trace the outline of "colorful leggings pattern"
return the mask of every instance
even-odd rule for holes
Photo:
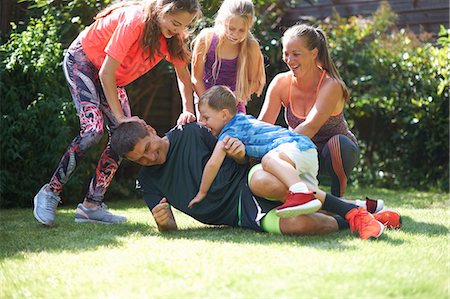
[[[50,181],[50,189],[54,192],[61,192],[63,186],[70,178],[81,159],[91,147],[99,142],[104,132],[105,120],[108,131],[109,140],[107,145],[103,152],[99,161],[94,175],[90,182],[88,191],[86,197],[86,201],[97,202],[102,202],[105,193],[121,162],[121,158],[110,149],[110,142],[111,133],[115,128],[117,124],[114,116],[107,102],[102,89],[97,69],[88,59],[83,50],[80,41],[75,40],[70,47],[64,59],[63,67],[65,76],[80,120],[80,134],[74,138],[61,159]],[[118,88],[118,97],[125,115],[131,117],[131,113],[127,95],[124,88]]]
[[[331,192],[334,196],[343,197],[347,185],[348,177],[359,160],[359,149],[358,145],[345,135],[336,135],[330,138],[319,154],[320,169],[319,174],[324,172],[331,177]]]

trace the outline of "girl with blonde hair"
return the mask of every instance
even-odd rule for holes
[[[254,4],[249,0],[225,0],[222,4],[215,19],[215,24],[213,28],[206,28],[202,30],[193,42],[192,77],[195,92],[199,98],[207,89],[217,85],[223,85],[228,87],[236,94],[238,102],[237,107],[239,112],[246,113],[246,105],[253,93],[261,95],[265,82],[264,60],[258,42],[250,31],[255,21]]]

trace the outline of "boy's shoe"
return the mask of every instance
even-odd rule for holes
[[[315,198],[312,192],[304,193],[293,193],[289,191],[288,192],[289,195],[287,199],[283,204],[276,208],[275,212],[278,217],[285,218],[292,217],[303,214],[309,214],[313,213],[317,211],[321,208],[322,204],[319,200]]]
[[[121,216],[113,214],[107,210],[107,206],[103,203],[93,208],[86,208],[80,203],[77,207],[75,214],[75,222],[79,223],[86,222],[92,222],[105,224],[109,224],[125,222],[128,218]]]
[[[393,229],[400,229],[402,225],[402,221],[400,213],[394,210],[388,209],[387,209],[374,214],[373,213],[374,218],[378,221],[382,223],[386,228]]]
[[[61,201],[60,197],[56,194],[52,192],[48,192],[45,190],[50,184],[45,184],[36,195],[34,198],[34,217],[41,223],[49,226],[54,224],[55,217],[57,206]]]
[[[381,199],[372,199],[368,197],[367,196],[365,200],[361,200],[357,199],[356,201],[356,205],[357,205],[364,208],[370,213],[372,214],[380,212],[384,207],[384,201]]]
[[[373,215],[369,213],[365,208],[359,207],[360,208],[355,208],[351,210],[345,215],[345,219],[347,220],[350,226],[351,232],[358,231],[360,237],[364,240],[373,240],[378,238],[384,231],[384,225],[380,222],[375,219]]]

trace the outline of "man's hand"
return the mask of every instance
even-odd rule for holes
[[[193,199],[192,199],[188,205],[188,208],[192,208],[194,204],[198,203],[202,201],[206,195],[206,194],[199,192],[198,193]]]
[[[182,113],[181,113],[177,121],[177,125],[184,125],[188,123],[192,122],[196,120],[196,118],[194,114],[190,112],[184,112]]]
[[[245,154],[245,147],[244,145],[239,139],[228,136],[227,136],[222,140],[224,144],[224,149],[228,156],[235,160],[237,162],[241,164],[243,164],[247,162],[247,160]]]
[[[165,231],[176,230],[177,226],[172,212],[166,198],[164,198],[152,209],[152,213],[159,230],[160,231]]]

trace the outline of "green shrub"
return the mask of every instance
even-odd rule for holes
[[[448,30],[442,28],[437,44],[420,41],[416,35],[405,30],[395,30],[395,15],[386,3],[370,18],[352,17],[347,20],[334,16],[325,26],[330,39],[331,53],[336,60],[342,76],[352,90],[352,97],[348,113],[348,118],[361,144],[361,160],[359,168],[354,174],[353,178],[365,185],[371,184],[392,187],[439,188],[448,190],[449,179],[448,166],[448,123],[449,95]]]
[[[1,164],[0,177],[1,207],[24,206],[30,206],[32,198],[42,185],[49,180],[59,160],[72,139],[77,135],[79,128],[79,122],[64,76],[61,65],[63,58],[63,50],[59,41],[59,23],[50,15],[45,15],[38,19],[31,19],[26,29],[19,33],[15,26],[10,36],[7,43],[0,47],[0,75],[2,79],[0,85],[0,92],[3,96],[0,111],[2,115],[0,137],[1,141]],[[104,145],[104,141],[86,156],[65,190],[63,199],[69,201],[80,200],[83,196],[100,154],[100,147]]]

